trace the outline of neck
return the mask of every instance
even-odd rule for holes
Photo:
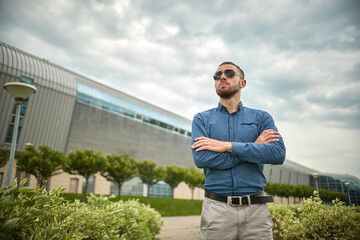
[[[240,90],[239,93],[228,99],[220,98],[220,103],[224,106],[226,107],[229,112],[229,113],[233,113],[233,112],[237,111],[238,108],[240,104]]]

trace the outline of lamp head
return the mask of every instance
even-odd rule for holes
[[[35,86],[28,84],[20,82],[9,82],[4,84],[4,89],[8,91],[16,101],[17,103],[18,104],[25,100],[30,96],[35,93],[36,93],[37,90]]]
[[[313,173],[312,175],[316,180],[318,178],[320,174],[317,172]]]

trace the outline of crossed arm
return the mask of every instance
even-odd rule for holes
[[[217,140],[209,137],[204,122],[203,117],[199,114],[194,117],[193,126],[193,136],[197,136],[193,140],[191,148],[192,150],[194,161],[197,167],[202,168],[227,169],[233,168],[242,162],[256,163],[261,164],[282,164],[285,159],[285,147],[281,137],[276,128],[270,115],[265,115],[261,121],[264,126],[264,129],[254,142],[232,142]]]
[[[196,150],[197,152],[200,151],[207,150],[215,152],[232,152],[232,142],[226,142],[213,139],[205,137],[199,137],[193,140],[196,142],[192,145],[192,148]],[[279,141],[280,136],[278,132],[273,130],[274,129],[268,129],[263,131],[259,137],[255,140],[255,143],[271,143]]]

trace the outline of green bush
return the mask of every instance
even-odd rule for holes
[[[273,223],[273,235],[274,239],[282,239],[281,236],[284,230],[285,223],[293,219],[294,215],[294,212],[289,207],[289,205],[277,204],[268,204],[270,212],[271,212]]]
[[[49,192],[47,192],[41,188],[34,189],[23,187],[17,189],[16,182],[13,186],[2,188],[0,192],[0,239],[112,239],[154,239],[156,234],[158,234],[163,223],[160,214],[153,209],[136,201],[116,202],[105,196],[96,196],[91,194],[88,196],[87,203],[76,200],[72,202],[65,201],[60,195],[64,189],[59,189]]]
[[[58,189],[51,192],[47,192],[41,188],[34,189],[27,187],[22,187],[18,189],[16,179],[14,185],[1,188],[0,191],[0,239],[53,239],[48,236],[55,236],[60,230],[58,228],[44,224],[42,220],[48,213],[50,209],[55,208],[63,201],[59,196],[64,189]],[[27,180],[23,180],[20,184],[21,187]]]
[[[273,227],[274,239],[353,239],[357,239],[360,234],[360,213],[356,207],[352,207],[344,206],[343,203],[338,200],[334,200],[332,206],[322,204],[322,201],[317,197],[312,197],[303,200],[299,205],[287,206],[279,204],[269,204],[269,208],[272,214],[274,224]]]

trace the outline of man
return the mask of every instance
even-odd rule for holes
[[[203,204],[201,220],[201,239],[272,239],[272,219],[266,203],[273,201],[272,196],[265,196],[263,192],[266,182],[263,172],[264,164],[282,164],[285,159],[285,148],[282,138],[279,134],[272,118],[267,112],[244,107],[241,101],[241,91],[246,85],[243,70],[231,61],[220,64],[214,76],[216,91],[220,98],[220,102],[217,107],[194,115],[192,126],[192,150],[194,161],[197,167],[204,169],[205,177],[205,196]]]

